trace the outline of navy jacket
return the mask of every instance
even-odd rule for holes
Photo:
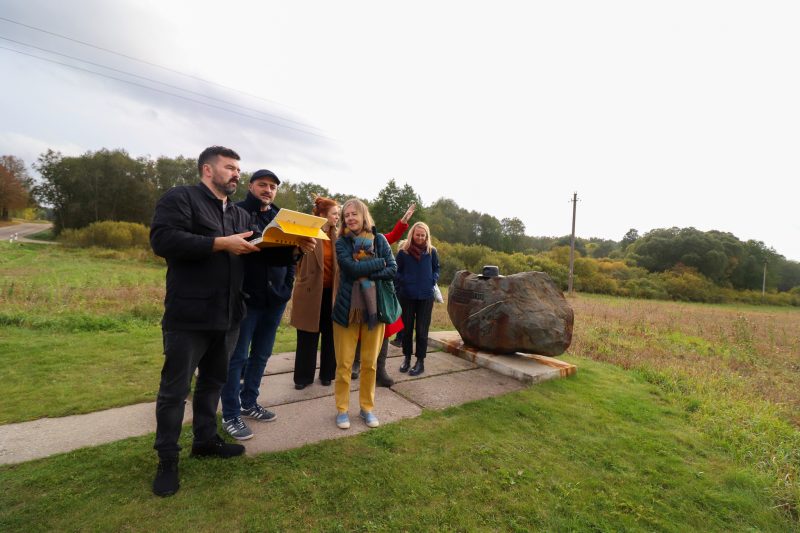
[[[260,308],[285,304],[291,297],[295,274],[295,267],[294,263],[286,265],[285,261],[275,261],[275,250],[292,250],[292,248],[265,248],[258,252],[243,256],[244,272],[243,290],[248,297],[246,301],[247,305]],[[254,235],[260,234],[264,229],[276,216],[280,208],[274,205],[264,212],[260,211],[261,201],[248,192],[246,199],[236,204],[247,212],[250,220],[250,229],[254,230]]]
[[[407,299],[425,300],[433,298],[433,285],[437,283],[439,278],[439,262],[437,250],[433,247],[430,254],[426,253],[421,256],[419,261],[401,249],[396,256],[397,267],[396,283],[399,288],[399,295]]]

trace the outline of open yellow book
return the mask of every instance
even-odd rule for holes
[[[328,219],[287,209],[281,209],[276,216],[265,229],[261,237],[251,240],[250,243],[260,248],[275,246],[294,246],[298,244],[300,237],[309,237],[318,239],[329,240],[328,236],[320,229]]]

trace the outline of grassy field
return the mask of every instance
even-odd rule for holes
[[[152,499],[147,491],[153,468],[150,436],[0,469],[0,530],[22,529],[34,516],[44,517],[41,529],[162,530],[188,526],[200,530],[234,519],[232,529],[409,530],[436,529],[531,529],[781,530],[800,529],[800,309],[702,305],[578,295],[569,299],[576,316],[573,344],[565,358],[579,365],[578,378],[534,387],[519,393],[424,416],[357,437],[231,463],[185,461],[185,490],[170,502]],[[161,361],[160,321],[164,278],[164,263],[145,252],[114,252],[0,243],[0,394],[4,398],[0,424],[84,412],[155,399]],[[275,352],[294,350],[294,330],[282,325]],[[434,308],[434,329],[452,329],[443,305]],[[257,509],[234,515],[232,509]],[[351,503],[340,504],[343,491]]]
[[[500,398],[476,402],[391,425],[352,438],[323,442],[292,451],[226,461],[186,459],[182,460],[182,489],[174,498],[159,499],[148,492],[154,468],[150,437],[137,438],[11,467],[0,468],[0,528],[4,531],[218,531],[222,523],[228,531],[415,531],[536,530],[787,531],[797,524],[771,500],[769,475],[747,464],[739,464],[687,420],[687,413],[645,380],[613,366],[575,357],[581,371],[575,379],[551,382]],[[182,440],[188,445],[188,430]]]

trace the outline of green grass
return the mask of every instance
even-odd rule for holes
[[[112,330],[69,331],[59,330],[55,334],[47,330],[13,327],[0,327],[0,363],[4,371],[0,374],[0,393],[3,397],[3,408],[0,412],[0,424],[85,413],[135,403],[155,401],[163,359],[161,330],[159,326],[150,325]],[[296,342],[294,329],[283,325],[279,330],[274,353],[293,350]]]
[[[420,418],[392,424],[352,438],[324,442],[290,451],[227,461],[182,459],[182,489],[176,496],[162,500],[149,494],[155,461],[151,435],[0,469],[0,528],[4,531],[126,530],[133,531],[218,531],[223,523],[226,530],[408,531],[542,530],[787,531],[797,527],[769,498],[770,478],[749,465],[736,462],[714,440],[693,427],[686,411],[641,377],[608,365],[573,357],[580,369],[575,378],[545,383],[504,397],[475,402],[440,412],[426,411]],[[186,429],[183,444],[191,437]]]
[[[22,422],[43,417],[86,413],[129,404],[155,400],[163,357],[160,324],[163,307],[165,267],[161,261],[142,251],[114,251],[99,249],[54,248],[48,245],[12,245],[0,243],[0,366],[0,393],[5,398],[0,415],[0,423]],[[295,350],[295,330],[285,325],[279,329],[274,353]]]

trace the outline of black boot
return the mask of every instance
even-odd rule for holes
[[[191,456],[196,457],[210,457],[229,458],[242,455],[245,450],[244,446],[237,444],[226,443],[218,434],[210,441],[202,443],[194,442],[192,446]]]
[[[394,383],[386,371],[386,364],[388,349],[388,339],[384,339],[382,347],[377,360],[376,385],[382,387],[391,387]]]
[[[410,365],[411,355],[406,355],[408,356],[404,356],[404,360],[399,369],[400,372],[404,373],[408,372]]]
[[[168,458],[160,459],[152,488],[154,494],[163,497],[169,496],[175,494],[179,488],[178,463],[178,457],[173,458]]]
[[[351,370],[351,379],[355,380],[359,378],[360,372],[360,353],[357,351]]]
[[[413,368],[409,372],[409,376],[416,376],[424,373],[424,358],[420,358],[418,357]]]

